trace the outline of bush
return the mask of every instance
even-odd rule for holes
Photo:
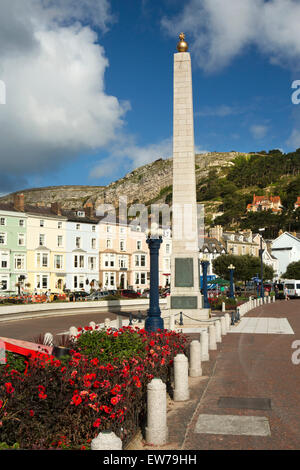
[[[0,367],[0,442],[4,442],[9,446],[19,443],[21,449],[79,449],[89,448],[91,440],[103,430],[113,430],[122,440],[125,446],[145,420],[147,392],[147,384],[155,377],[161,378],[167,385],[171,382],[173,358],[179,353],[188,353],[188,341],[184,335],[166,331],[149,334],[143,329],[124,327],[117,332],[112,330],[102,331],[91,331],[89,327],[84,327],[79,333],[76,346],[71,352],[71,357],[62,361],[40,354],[37,358],[27,361],[25,372],[19,372],[7,366]],[[127,351],[128,357],[124,358],[122,347]],[[106,361],[99,360],[102,356]],[[114,357],[116,350],[118,355]]]

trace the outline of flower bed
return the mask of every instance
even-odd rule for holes
[[[145,420],[147,384],[155,377],[161,378],[166,384],[171,382],[173,358],[179,353],[188,353],[188,341],[184,335],[166,331],[149,334],[142,329],[127,327],[118,330],[92,331],[90,327],[85,327],[80,331],[69,356],[58,360],[52,356],[40,355],[36,358],[26,361],[26,368],[21,372],[13,368],[9,363],[0,367],[0,441],[12,446],[17,443],[21,449],[49,449],[53,448],[88,449],[91,441],[102,430],[113,430],[123,441],[123,446],[127,444]]]

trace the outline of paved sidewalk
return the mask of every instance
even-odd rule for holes
[[[172,449],[177,450],[239,450],[300,449],[300,365],[292,364],[292,355],[296,350],[292,348],[292,342],[299,340],[299,352],[298,357],[300,361],[300,300],[289,301],[281,301],[259,307],[247,314],[244,318],[286,318],[292,330],[287,333],[272,333],[273,327],[266,333],[228,333],[218,345],[218,351],[210,351],[210,361],[202,363],[203,377],[189,379],[190,389],[190,401],[177,403],[170,401],[167,414],[169,434],[169,445],[158,447],[162,450]],[[131,449],[159,449],[155,447],[146,446],[140,438]],[[191,335],[192,339],[199,339],[199,334]],[[269,325],[274,324],[274,320],[264,321]],[[232,398],[231,403],[225,401]]]

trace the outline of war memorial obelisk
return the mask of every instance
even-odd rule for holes
[[[171,294],[168,298],[168,313],[178,315],[181,311],[184,315],[184,324],[192,324],[191,319],[200,320],[207,320],[209,316],[209,309],[203,309],[203,299],[200,290],[198,218],[197,213],[196,186],[195,163],[194,134],[193,104],[191,59],[187,44],[183,33],[181,33],[179,42],[177,46],[178,53],[174,53],[174,81],[173,124],[173,201],[172,234],[171,281]]]

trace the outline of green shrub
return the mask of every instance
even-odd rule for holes
[[[91,359],[98,358],[102,364],[112,361],[116,357],[122,361],[136,355],[143,357],[145,354],[145,350],[141,336],[137,333],[133,333],[125,330],[122,334],[117,333],[110,335],[108,335],[106,330],[96,330],[82,334],[78,339],[76,345],[76,349]]]
[[[9,365],[10,369],[13,369],[23,373],[26,367],[25,360],[26,362],[26,357],[19,354],[14,353],[7,351],[6,352],[6,360],[7,360],[5,365]]]

